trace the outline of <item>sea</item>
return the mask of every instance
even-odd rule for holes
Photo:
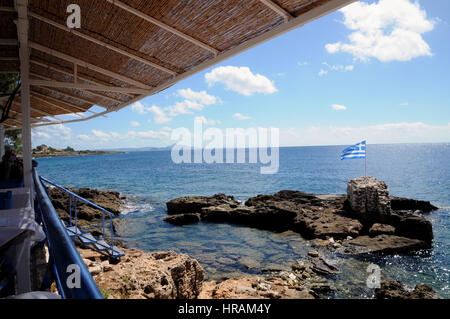
[[[173,163],[170,151],[130,152],[104,155],[42,158],[37,159],[40,175],[62,186],[73,187],[86,187],[118,191],[126,197],[117,232],[119,237],[127,246],[149,251],[172,250],[181,253],[185,253],[198,260],[204,269],[208,280],[220,280],[252,274],[262,274],[264,270],[283,267],[287,269],[294,263],[305,258],[313,243],[290,231],[280,233],[224,223],[211,223],[203,222],[182,226],[174,226],[162,221],[167,215],[166,202],[175,197],[224,193],[242,201],[259,194],[272,194],[282,190],[299,190],[307,192],[325,194],[345,194],[348,180],[364,175],[366,166],[367,174],[387,183],[391,195],[431,201],[439,209],[426,215],[433,225],[434,241],[432,249],[409,254],[385,256],[338,256],[334,253],[329,253],[326,258],[337,265],[341,272],[330,280],[335,288],[334,298],[372,298],[374,290],[367,286],[367,266],[374,263],[382,269],[382,279],[400,280],[411,286],[421,283],[429,284],[444,298],[450,298],[450,143],[430,144],[391,144],[367,145],[367,159],[341,160],[339,155],[345,146],[284,147],[279,150],[279,173],[266,175],[260,173],[261,164],[239,164]]]

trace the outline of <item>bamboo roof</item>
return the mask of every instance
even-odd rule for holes
[[[31,125],[36,126],[85,120],[119,110],[145,97],[159,92],[181,80],[260,43],[342,7],[355,0],[121,0],[27,0],[29,58],[28,62],[31,95],[30,99]],[[19,57],[19,38],[17,28],[17,0],[0,0],[0,73],[20,72],[22,66]],[[81,29],[69,29],[66,24],[68,6],[73,3],[81,7]],[[6,128],[21,127],[21,97],[17,96],[11,109],[10,118],[5,122]],[[78,113],[79,119],[65,120],[57,115]],[[95,113],[90,109],[96,104],[105,110]]]

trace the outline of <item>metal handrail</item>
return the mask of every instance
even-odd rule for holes
[[[69,236],[58,215],[36,170],[33,168],[33,174],[36,196],[36,202],[40,211],[43,225],[50,254],[50,258],[49,263],[51,264],[56,281],[58,290],[62,298],[75,299],[104,299],[93,278],[89,272],[73,242]],[[67,267],[71,265],[77,265],[79,270],[80,286],[72,288],[68,286],[68,280],[72,278],[73,274]]]
[[[97,205],[82,197],[53,182],[52,182],[47,179],[43,177],[39,177],[41,181],[42,181],[55,187],[69,194],[70,202],[69,207],[70,205],[70,224],[72,227],[72,208],[71,210],[72,197],[76,198],[74,202],[75,218],[75,228],[77,231],[77,212],[76,199],[83,201],[95,208],[100,210],[102,213],[102,231],[103,239],[106,240],[105,227],[105,213],[109,215],[110,219],[110,223],[111,245],[111,255],[114,256],[114,234],[113,223],[112,219],[114,215],[102,207]]]

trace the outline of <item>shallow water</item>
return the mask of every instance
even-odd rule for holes
[[[171,250],[187,253],[200,261],[210,279],[220,279],[245,274],[256,274],[267,268],[282,268],[304,257],[312,243],[291,232],[278,233],[228,224],[201,223],[179,227],[163,222],[166,213],[165,202],[175,197],[191,195],[210,195],[221,192],[243,200],[258,194],[273,193],[283,189],[293,189],[318,193],[345,193],[347,180],[364,174],[364,160],[339,161],[341,146],[280,148],[280,168],[278,173],[273,175],[259,175],[259,164],[174,164],[170,159],[170,152],[141,152],[96,156],[38,159],[40,174],[59,184],[74,187],[88,187],[117,190],[129,196],[122,216],[123,222],[118,231],[120,236],[127,244],[147,251]],[[433,224],[435,239],[433,250],[411,255],[380,257],[366,259],[347,257],[338,259],[342,272],[333,280],[337,290],[335,297],[370,297],[374,291],[367,288],[365,282],[368,275],[366,269],[369,263],[377,263],[389,278],[402,280],[411,285],[424,282],[434,287],[442,296],[450,297],[450,169],[449,165],[450,149],[449,144],[403,144],[399,145],[368,145],[367,174],[386,181],[392,195],[428,200],[442,208],[428,216]],[[335,255],[328,255],[328,259],[336,259]]]

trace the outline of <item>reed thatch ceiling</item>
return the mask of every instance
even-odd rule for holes
[[[28,0],[28,19],[29,75],[31,86],[31,114],[33,126],[84,120],[118,110],[149,95],[154,94],[195,73],[200,71],[244,50],[342,7],[355,0],[130,0]],[[20,66],[16,24],[17,18],[14,0],[0,0],[0,73],[20,72]],[[66,25],[67,7],[74,3],[81,7],[81,29],[69,29]],[[12,106],[11,118],[4,123],[8,127],[20,127],[20,95]],[[80,113],[77,120],[63,120],[57,115]],[[95,113],[89,109],[95,104],[104,108],[103,112]]]

